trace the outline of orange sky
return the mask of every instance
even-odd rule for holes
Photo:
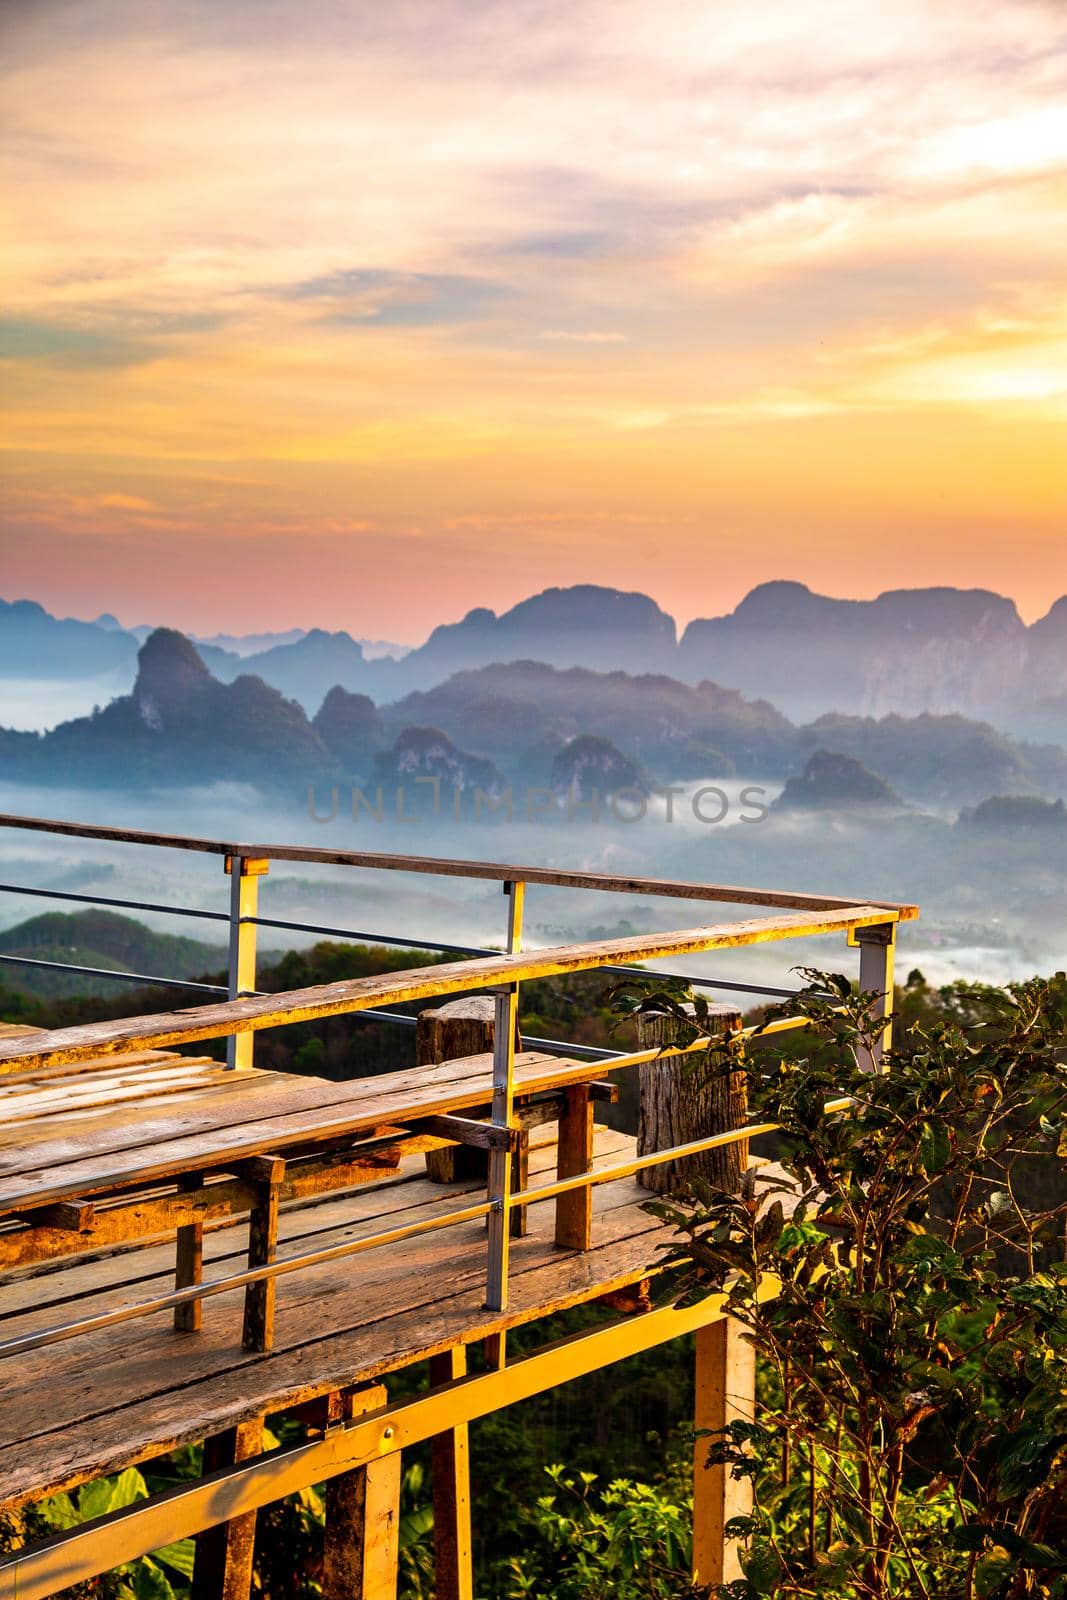
[[[858,13],[851,0],[702,0],[396,0],[390,7],[277,0],[27,0],[5,12],[3,343],[5,533],[0,593],[33,596],[63,612],[232,630],[318,624],[411,641],[477,603],[501,608],[547,584],[594,581],[647,590],[681,620],[728,610],[756,582],[788,576],[841,596],[948,582],[1009,592],[1029,620],[1067,588],[1067,12],[1051,0],[899,0]]]

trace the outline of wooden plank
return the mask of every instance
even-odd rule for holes
[[[257,1122],[219,1128],[133,1150],[124,1149],[31,1171],[22,1171],[0,1177],[0,1212],[25,1209],[59,1199],[153,1181],[182,1171],[220,1169],[258,1151],[342,1137],[389,1122],[411,1120],[421,1108],[410,1092],[354,1099],[349,1108],[335,1103],[332,1117],[319,1108],[291,1115],[267,1117]],[[594,1078],[604,1071],[604,1062],[564,1061],[532,1052],[516,1059],[515,1086],[531,1093]],[[440,1111],[458,1110],[473,1099],[483,1100],[492,1070],[484,1059],[474,1058],[466,1078],[436,1087],[432,1103]]]
[[[559,1124],[558,1149],[558,1175],[560,1179],[574,1177],[591,1170],[593,1153],[593,1106],[586,1086],[572,1086],[565,1091],[566,1111]],[[555,1242],[562,1247],[584,1251],[590,1248],[592,1217],[592,1189],[584,1188],[557,1197],[555,1204]]]
[[[279,994],[261,995],[135,1018],[109,1021],[49,1032],[26,1040],[0,1041],[0,1070],[22,1070],[114,1053],[146,1045],[165,1046],[199,1041],[272,1026],[352,1013],[357,1011],[598,967],[852,930],[893,920],[899,913],[867,904],[830,911],[799,912],[685,929],[663,934],[652,933],[552,947],[530,953],[504,954],[321,985]]]
[[[91,1225],[85,1238],[41,1224],[50,1207],[25,1214],[35,1225],[24,1229],[0,1229],[0,1271],[55,1260],[191,1227],[202,1228],[220,1220],[235,1218],[252,1210],[256,1197],[252,1184],[235,1178],[203,1183],[201,1173],[190,1175],[190,1187],[187,1193],[140,1198],[99,1208],[87,1201],[82,1208],[94,1210]],[[288,1167],[279,1195],[283,1203],[380,1181],[397,1169],[408,1142],[401,1140],[394,1145],[360,1155],[345,1149],[310,1161],[302,1159]]]
[[[319,847],[234,843],[187,836],[0,814],[0,826],[197,852],[303,862],[505,882],[525,882],[573,888],[754,905],[769,905],[811,910],[842,909],[862,902],[836,897],[766,889],[561,870],[527,865],[490,863],[484,861],[336,850]],[[919,914],[916,906],[884,902],[884,908],[896,910],[902,921]]]
[[[48,1116],[80,1121],[86,1120],[86,1113],[102,1109],[110,1111],[118,1104],[133,1103],[138,1109],[167,1096],[217,1088],[224,1089],[245,1078],[215,1062],[199,1063],[187,1070],[165,1069],[162,1062],[152,1072],[91,1076],[84,1082],[60,1077],[35,1094],[11,1095],[0,1101],[0,1140],[5,1145],[14,1142],[10,1130],[23,1128],[28,1121],[38,1126]],[[184,1058],[174,1057],[176,1064]]]
[[[401,1455],[396,1453],[328,1479],[325,1492],[326,1506],[322,1600],[396,1600],[399,1546],[399,1502],[401,1479]],[[341,1415],[346,1421],[383,1408],[389,1399],[383,1385],[375,1385],[342,1396]]]
[[[159,1455],[202,1437],[206,1428],[219,1428],[265,1404],[272,1412],[288,1409],[328,1389],[382,1375],[449,1348],[458,1339],[487,1337],[501,1326],[514,1327],[554,1311],[565,1310],[646,1276],[657,1225],[632,1209],[627,1213],[642,1233],[619,1227],[619,1235],[582,1256],[552,1256],[527,1273],[524,1261],[513,1266],[511,1305],[506,1313],[485,1312],[483,1280],[452,1292],[448,1275],[436,1277],[432,1294],[418,1307],[399,1310],[362,1332],[357,1340],[349,1328],[274,1354],[267,1362],[250,1357],[253,1366],[222,1369],[187,1387],[132,1401],[121,1409],[78,1419],[77,1424],[38,1438],[30,1455],[21,1442],[0,1449],[0,1476],[5,1510]]]
[[[435,1576],[435,1600],[474,1600],[472,1558],[471,1504],[468,1424],[462,1423],[433,1437],[431,1441],[431,1475],[434,1517]],[[458,1343],[430,1360],[430,1383],[432,1388],[462,1377],[467,1373],[466,1347]]]
[[[373,1364],[371,1377],[445,1346],[471,1325],[474,1338],[516,1321],[484,1312],[484,1244],[477,1228],[413,1241],[401,1261],[395,1252],[374,1252],[357,1273],[339,1279],[335,1268],[285,1281],[279,1303],[279,1344],[269,1362],[239,1353],[240,1309],[222,1300],[200,1339],[179,1342],[159,1328],[109,1330],[21,1360],[0,1423],[11,1443],[0,1451],[0,1477],[6,1493],[33,1495],[58,1457],[90,1475],[105,1461],[159,1454],[177,1440],[220,1429],[259,1409],[274,1409],[351,1382]],[[547,1302],[520,1285],[556,1263],[565,1270],[545,1280],[548,1309],[562,1309],[646,1273],[654,1249],[646,1236],[658,1226],[633,1204],[633,1185],[614,1194],[605,1188],[597,1247],[586,1256],[559,1257],[547,1235],[522,1242],[513,1265],[514,1312]],[[57,1403],[48,1414],[19,1406],[18,1393],[38,1394],[44,1372]],[[336,1337],[337,1360],[323,1370],[320,1346]],[[218,1382],[230,1397],[222,1412],[206,1396]],[[456,1203],[432,1189],[437,1205]]]
[[[485,1077],[491,1057],[467,1057],[428,1067],[339,1082],[298,1075],[236,1071],[226,1074],[226,1083],[205,1095],[191,1090],[187,1097],[170,1097],[112,1114],[105,1112],[91,1118],[49,1119],[32,1140],[20,1136],[0,1152],[0,1176],[58,1167],[81,1158],[152,1147],[189,1133],[250,1126],[288,1113],[321,1111],[324,1116],[335,1108],[388,1106],[380,1121],[398,1120],[451,1109],[440,1102],[440,1091]],[[540,1052],[527,1053],[536,1060],[557,1059]]]
[[[119,1244],[56,1266],[32,1266],[0,1282],[0,1325],[8,1332],[13,1318],[18,1320],[18,1331],[28,1331],[27,1312],[38,1328],[64,1319],[56,1308],[78,1301],[90,1311],[107,1304],[110,1291],[120,1288],[128,1299],[138,1292],[165,1292],[173,1263],[170,1246],[160,1242],[130,1246],[124,1233]],[[419,1181],[421,1170],[415,1157],[407,1156],[403,1168],[381,1168],[360,1187],[324,1194],[311,1188],[310,1197],[286,1198],[301,1168],[289,1164],[283,1183],[279,1237],[293,1248],[312,1248],[331,1241],[331,1231],[362,1226],[378,1232],[402,1213],[401,1221],[412,1220],[429,1208],[450,1209],[484,1193],[484,1177],[442,1196],[439,1188]],[[204,1221],[205,1255],[214,1277],[243,1267],[243,1239],[235,1217],[248,1212],[256,1197],[251,1185],[234,1180],[208,1184],[203,1192],[209,1197],[234,1185],[240,1192],[231,1214],[216,1214],[211,1207],[176,1214]],[[531,1170],[538,1185],[554,1176],[555,1144],[542,1136],[532,1145]],[[632,1152],[632,1140],[606,1129],[597,1129],[597,1161],[604,1162]],[[195,1190],[188,1197],[172,1195],[162,1199],[174,1206],[201,1203]],[[98,1213],[98,1221],[105,1221],[111,1212]]]

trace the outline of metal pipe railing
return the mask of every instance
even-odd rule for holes
[[[0,883],[0,891],[63,901],[105,906],[111,908],[130,909],[218,921],[228,921],[228,913],[153,902],[136,901],[120,898],[46,889],[21,885]]]
[[[74,975],[102,978],[134,983],[152,987],[165,987],[225,995],[229,992],[225,986],[191,980],[177,979],[155,975],[132,973],[117,969],[91,967],[5,953],[0,953],[0,962],[32,968],[52,970]]]
[[[483,1202],[440,1217],[426,1219],[338,1245],[327,1247],[216,1280],[210,1280],[89,1318],[56,1326],[0,1343],[0,1360],[5,1358],[91,1332],[192,1303],[201,1299],[260,1283],[392,1243],[401,1242],[418,1234],[477,1220],[491,1212],[491,1203]]]
[[[373,1005],[376,999],[414,1000],[490,988],[496,995],[491,1121],[497,1129],[513,1129],[519,980],[590,970],[786,999],[803,991],[657,971],[634,962],[834,929],[884,933],[891,954],[893,924],[915,908],[782,893],[471,862],[270,846],[252,846],[1,816],[0,824],[79,836],[222,854],[230,878],[229,913],[1,885],[0,890],[226,921],[229,925],[228,984],[223,986],[1,955],[0,960],[84,975],[223,994],[244,1006],[191,1009],[172,1017],[143,1019],[157,1028],[113,1024],[101,1052],[118,1052],[136,1042],[174,1043],[225,1036],[229,1066],[251,1066],[254,1028],[341,1014],[414,1026],[417,1018]],[[258,916],[258,883],[274,859],[499,880],[508,898],[504,951]],[[511,1210],[631,1176],[651,1167],[776,1131],[778,1124],[760,1122],[512,1194],[512,1154],[505,1140],[490,1146],[487,1200],[483,1204],[179,1290],[118,1310],[0,1343],[1,1357],[190,1303],[447,1226],[487,1217],[486,1306],[495,1312],[507,1308]],[[519,960],[526,883],[788,907],[793,916],[530,952]],[[288,997],[255,994],[255,935],[260,926],[384,944],[468,958],[472,972],[463,961],[428,969],[425,980],[411,973],[323,986]],[[622,1053],[537,1038],[526,1042],[596,1056],[609,1071],[706,1049],[714,1042],[704,1036],[683,1044]],[[734,1032],[733,1040],[807,1026],[807,1018],[786,1018],[765,1027]],[[59,1060],[81,1059],[87,1049],[80,1036],[58,1042],[51,1047]],[[827,1112],[844,1109],[851,1100],[827,1102]],[[0,1050],[0,1055],[34,1054],[18,1047]],[[48,1061],[50,1047],[41,1042],[41,1058]]]

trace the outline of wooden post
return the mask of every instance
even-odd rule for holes
[[[662,1057],[640,1066],[638,1154],[648,1154],[742,1126],[747,1118],[747,1086],[743,1072],[722,1073],[719,1064],[710,1078],[699,1055]],[[736,1192],[747,1164],[747,1140],[679,1160],[672,1160],[646,1169],[638,1176],[641,1185],[662,1195],[677,1192],[695,1177],[729,1192]],[[673,1017],[650,1017],[639,1020],[640,1048],[678,1041],[681,1027]],[[724,1033],[740,1027],[740,1015],[730,1006],[718,1006],[707,1019],[709,1028]]]
[[[432,1485],[434,1516],[435,1570],[435,1600],[473,1600],[473,1587],[468,1426],[464,1424],[432,1438]],[[431,1387],[465,1376],[467,1370],[466,1349],[461,1344],[430,1359]]]
[[[256,924],[245,919],[256,917],[258,907],[258,881],[269,869],[269,861],[263,858],[226,855],[225,870],[230,877],[230,906],[228,993],[231,1000],[256,991]],[[254,1034],[250,1031],[228,1037],[226,1045],[228,1067],[247,1068],[253,1066]]]
[[[565,1108],[559,1122],[557,1167],[559,1179],[574,1177],[590,1171],[592,1165],[594,1124],[593,1103],[588,1085],[578,1085],[565,1088]],[[592,1190],[587,1187],[556,1197],[555,1242],[558,1246],[587,1252],[591,1244]]]
[[[397,1600],[401,1453],[395,1451],[370,1464],[338,1475],[327,1480],[322,1600]],[[331,1397],[331,1421],[347,1420],[386,1406],[387,1392],[381,1384]]]
[[[283,1157],[259,1156],[242,1165],[244,1172],[255,1180],[259,1195],[258,1201],[250,1216],[248,1262],[249,1269],[272,1264],[276,1255],[280,1192],[286,1164]],[[273,1346],[277,1279],[271,1278],[246,1286],[242,1343],[245,1349],[268,1353]]]
[[[495,1003],[489,995],[462,998],[419,1013],[416,1026],[416,1061],[418,1065],[427,1065],[468,1056],[490,1053],[493,1048]],[[427,1153],[425,1157],[427,1176],[432,1182],[447,1183],[468,1179],[485,1181],[488,1167],[487,1152],[469,1146],[456,1145]]]
[[[885,1025],[873,1040],[871,1050],[860,1049],[860,1066],[873,1073],[882,1072],[882,1055],[891,1046],[892,1030],[891,1017],[894,1001],[894,980],[896,923],[888,923],[855,929],[849,940],[860,947],[859,989],[863,992],[874,992],[879,998],[872,1012],[872,1018],[885,1018]]]
[[[252,1581],[256,1511],[251,1511],[224,1523],[205,1529],[196,1535],[191,1600],[248,1600]],[[206,1439],[203,1448],[202,1475],[208,1474],[261,1454],[263,1449],[264,1418],[258,1417]]]
[[[203,1238],[203,1222],[199,1221],[176,1228],[176,1259],[175,1288],[179,1290],[202,1282]],[[174,1308],[174,1326],[177,1331],[199,1331],[202,1325],[202,1300],[198,1299]],[[187,1193],[202,1186],[203,1173],[180,1174],[178,1181],[178,1193]]]
[[[752,1505],[750,1480],[735,1480],[727,1466],[706,1464],[713,1437],[697,1437],[694,1443],[693,1477],[694,1495],[692,1564],[694,1585],[703,1588],[732,1582],[742,1577],[738,1541],[728,1540],[724,1531],[730,1519],[750,1513]],[[743,1325],[728,1316],[705,1326],[696,1332],[695,1428],[715,1435],[733,1420],[753,1420],[755,1411],[755,1352],[744,1336]]]
[[[742,1071],[708,1077],[699,1055],[663,1058],[641,1066],[638,1148],[642,1155],[737,1128],[747,1121],[747,1084]],[[753,1349],[743,1340],[741,1325],[725,1317],[696,1332],[695,1429],[717,1431],[735,1418],[753,1418],[755,1407],[755,1365]],[[724,1467],[706,1465],[711,1440],[697,1438],[694,1449],[693,1578],[702,1588],[742,1577],[735,1544],[726,1540],[724,1530],[729,1520],[750,1508],[746,1481],[736,1482]],[[748,1164],[748,1141],[740,1141],[683,1160],[666,1162],[639,1175],[644,1186],[660,1193],[677,1192],[695,1177],[731,1194],[739,1190]],[[673,1017],[643,1019],[639,1030],[642,1047],[680,1040],[684,1030]],[[740,1026],[740,1015],[723,1005],[709,1019],[709,1027],[725,1032]]]

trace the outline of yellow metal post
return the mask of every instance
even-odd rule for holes
[[[728,1539],[724,1530],[731,1519],[751,1512],[751,1487],[748,1480],[735,1480],[727,1466],[706,1464],[710,1447],[729,1422],[754,1418],[755,1352],[743,1337],[743,1326],[728,1316],[701,1327],[696,1333],[695,1424],[698,1434],[694,1446],[693,1478],[694,1492],[692,1565],[694,1585],[705,1587],[729,1583],[742,1577],[737,1542]]]
[[[230,878],[230,908],[228,994],[231,1000],[254,993],[256,985],[256,924],[252,920],[258,913],[258,879],[269,871],[269,862],[264,858],[226,855],[225,869]],[[251,1067],[253,1063],[254,1037],[250,1031],[227,1038],[227,1067]]]
[[[472,1540],[469,1465],[469,1431],[466,1422],[433,1437],[431,1442],[435,1559],[435,1600],[473,1600]],[[463,1345],[456,1345],[430,1360],[430,1378],[432,1386],[464,1377],[467,1369],[466,1351]]]
[[[327,1482],[322,1600],[395,1600],[397,1592],[399,1543],[399,1501],[401,1478],[401,1455],[397,1452],[332,1478]],[[341,1421],[353,1419],[386,1405],[386,1389],[378,1385],[340,1395]]]

